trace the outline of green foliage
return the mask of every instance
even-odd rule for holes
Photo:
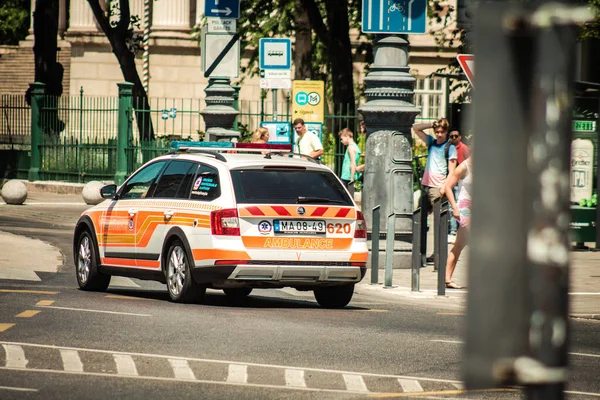
[[[3,0],[0,6],[0,45],[17,45],[19,41],[24,39],[27,35],[29,27],[30,4],[30,0]]]

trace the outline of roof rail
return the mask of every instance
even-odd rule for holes
[[[223,149],[207,150],[203,148],[193,147],[182,147],[184,146],[178,148],[170,150],[167,154],[188,153],[200,153],[212,156],[216,158],[217,160],[225,162],[228,160],[218,151],[223,150],[227,150],[231,151],[231,148],[227,149]]]
[[[302,158],[320,165],[323,165],[323,162],[319,159],[317,159],[305,154],[290,152],[276,151],[278,152],[274,152],[274,154],[279,156],[296,157]]]

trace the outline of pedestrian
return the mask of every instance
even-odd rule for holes
[[[346,146],[346,149],[341,169],[341,174],[340,178],[349,191],[352,196],[354,196],[354,183],[358,176],[358,161],[360,153],[360,147],[354,142],[353,133],[349,128],[343,128],[338,134],[342,143]]]
[[[452,281],[453,274],[460,256],[466,244],[470,227],[471,215],[472,172],[472,164],[471,157],[469,157],[455,169],[453,173],[448,178],[445,185],[448,201],[452,205],[453,215],[460,225],[455,242],[448,256],[446,267],[445,286],[451,289],[461,289],[463,288]],[[458,198],[455,198],[452,188],[457,185],[460,180],[461,182]]]
[[[421,183],[423,189],[428,198],[428,213],[432,212],[434,201],[438,199],[444,199],[445,183],[448,176],[453,173],[457,163],[457,151],[455,146],[448,141],[448,131],[449,125],[448,120],[443,117],[435,121],[413,125],[413,130],[419,139],[426,143],[428,150],[428,154],[425,168]],[[434,129],[435,138],[424,132],[425,129]]]
[[[323,153],[323,147],[320,140],[316,135],[311,132],[307,131],[304,120],[300,118],[298,118],[293,121],[293,125],[297,136],[296,143],[297,151],[301,154],[307,155],[313,158],[319,158]]]
[[[251,143],[261,143],[263,144],[268,142],[269,138],[269,132],[267,128],[263,127],[258,127],[254,132],[251,139]]]
[[[457,166],[470,156],[470,148],[466,144],[462,142],[462,136],[458,129],[449,129],[449,139],[450,143],[456,147],[457,153]],[[449,234],[448,243],[454,243],[459,225],[457,220],[454,217],[452,207],[449,210],[450,215],[449,228]],[[459,189],[459,184],[453,187],[453,194],[455,198],[457,198]]]

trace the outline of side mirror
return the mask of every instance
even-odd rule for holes
[[[115,184],[108,184],[110,185],[103,186],[100,190],[100,194],[102,198],[107,199],[111,199],[115,198],[117,187]]]

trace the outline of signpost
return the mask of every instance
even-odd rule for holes
[[[213,78],[218,77],[237,78],[239,75],[240,55],[239,44],[235,34],[221,33],[208,33],[206,29],[202,30],[202,48],[201,52],[202,58],[202,66],[205,73],[205,77]],[[210,69],[217,60],[218,64],[211,70]]]
[[[474,54],[458,54],[457,59],[470,84],[473,85],[474,81]]]
[[[362,15],[362,31],[365,33],[378,33],[395,34],[399,33],[424,34],[426,30],[426,18],[427,0],[363,0]]]
[[[261,70],[260,75],[260,85],[261,89],[273,89],[273,119],[277,121],[277,89],[281,88],[286,89],[291,89],[291,39],[287,38],[261,38],[259,41],[259,65]]]
[[[240,15],[240,0],[206,0],[205,3],[204,13],[206,17],[229,18],[238,19]]]

